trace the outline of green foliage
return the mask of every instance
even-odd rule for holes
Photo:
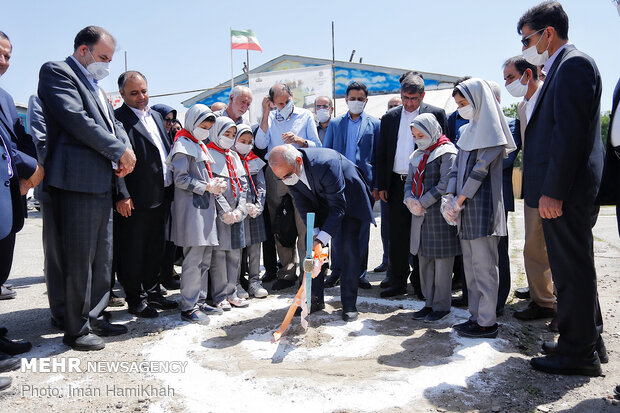
[[[504,107],[503,109],[504,115],[510,118],[517,118],[517,109],[518,103],[513,103],[508,107]]]
[[[606,146],[608,134],[608,132],[610,124],[610,111],[606,111],[606,112],[601,113],[601,135],[603,142],[604,146]]]

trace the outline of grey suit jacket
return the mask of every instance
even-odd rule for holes
[[[104,193],[111,190],[113,175],[112,161],[117,162],[127,148],[131,148],[128,137],[121,124],[115,120],[112,106],[106,101],[108,111],[111,121],[106,117],[103,106],[98,98],[95,90],[73,59],[68,58],[63,62],[47,62],[40,68],[38,94],[42,102],[47,128],[48,147],[44,162],[46,173],[45,180],[47,185],[66,190],[87,193]]]

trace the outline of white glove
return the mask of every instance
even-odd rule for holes
[[[257,205],[255,204],[250,203],[246,203],[246,208],[248,213],[251,218],[256,218],[260,213],[261,212]]]
[[[221,218],[224,223],[228,225],[231,225],[236,222],[235,219],[234,213],[231,211],[222,214]]]
[[[242,212],[240,210],[236,209],[232,212],[232,213],[234,220],[235,223],[240,222],[242,221],[244,217]]]
[[[422,205],[420,201],[416,199],[415,201],[414,199],[414,204],[412,209],[411,211],[413,215],[419,216],[423,216],[425,213],[425,209]]]
[[[453,194],[449,194],[446,196],[442,197],[440,210],[444,218],[449,225],[457,225],[456,218],[458,214],[453,211],[452,207],[454,200]]]
[[[414,199],[415,198],[407,197],[409,198],[405,198],[404,202],[407,207],[411,213],[413,213]]]
[[[227,190],[228,186],[227,182],[222,178],[216,177],[211,180],[211,181],[207,183],[206,190],[214,194],[214,195],[218,195],[223,193]]]

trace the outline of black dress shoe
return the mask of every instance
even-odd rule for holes
[[[264,273],[262,278],[261,281],[265,283],[270,282],[276,279],[277,277],[277,272],[275,271],[271,272],[266,272]]]
[[[524,309],[515,311],[513,314],[514,317],[521,320],[535,320],[545,318],[551,318],[556,315],[556,311],[552,308],[542,307],[534,302],[530,302],[528,306]]]
[[[310,308],[310,313],[314,313],[322,310],[326,308],[324,302],[320,302],[313,299],[313,301]],[[300,316],[302,311],[302,307],[298,307],[295,312],[294,316]]]
[[[485,327],[475,323],[470,325],[470,327],[459,330],[457,330],[457,334],[462,337],[471,338],[496,338],[498,334],[498,325],[496,322],[494,325]]]
[[[354,321],[358,319],[358,313],[356,310],[346,311],[343,309],[342,319],[346,322],[349,322]]]
[[[592,357],[584,359],[579,359],[557,354],[553,354],[542,357],[531,358],[530,362],[531,366],[537,370],[552,374],[569,375],[579,375],[595,377],[600,376],[602,373],[600,362],[598,356],[594,353]]]
[[[63,338],[63,343],[71,347],[75,350],[80,351],[95,351],[103,349],[105,346],[105,342],[98,336],[92,333],[83,336],[73,337],[65,335]]]
[[[10,387],[12,382],[12,379],[8,377],[0,377],[0,391],[4,390]]]
[[[143,302],[135,306],[129,306],[128,311],[129,313],[137,316],[143,318],[154,318],[158,317],[158,313],[155,308]]]
[[[385,289],[390,287],[391,285],[391,279],[390,277],[386,277],[386,278],[382,280],[380,284],[380,288]]]
[[[277,279],[273,284],[271,288],[272,290],[276,291],[286,289],[291,287],[295,285],[296,279]]]
[[[415,320],[423,320],[429,314],[433,312],[432,307],[423,307],[421,310],[417,311],[412,314],[412,318]]]
[[[372,289],[372,285],[371,284],[367,279],[366,277],[363,277],[359,279],[359,288],[366,289]]]
[[[406,287],[397,288],[393,287],[389,287],[382,291],[381,290],[380,296],[384,298],[393,297],[397,296],[404,295],[408,292],[407,291]]]
[[[549,330],[553,332],[559,332],[559,330],[557,316],[555,316],[551,321],[548,326]]]
[[[380,265],[373,269],[373,272],[378,273],[387,271],[388,266],[387,263],[381,263]]]
[[[8,354],[13,356],[24,353],[30,351],[32,347],[31,343],[26,341],[20,342],[15,342],[10,340],[3,336],[0,336],[0,352]]]
[[[336,286],[340,284],[340,276],[333,272],[325,279],[324,286],[326,288],[331,288]]]
[[[111,319],[111,312],[105,310],[101,312],[101,316],[107,321],[110,321]]]
[[[471,329],[477,323],[470,320],[465,321],[465,322],[457,324],[452,327],[457,333],[460,331]]]
[[[528,299],[530,298],[530,294],[529,287],[524,287],[522,288],[517,288],[514,293],[515,297],[521,299]]]
[[[158,292],[160,295],[165,297],[168,293],[168,291],[166,287],[161,284],[159,284],[157,290],[158,288]]]
[[[125,334],[128,330],[126,326],[118,324],[112,324],[107,321],[103,320],[104,321],[99,321],[95,324],[91,324],[91,331],[97,336],[115,336]]]
[[[162,281],[161,284],[166,290],[179,290],[180,288],[180,280],[175,279],[172,277]]]
[[[14,370],[18,369],[21,365],[21,358],[11,357],[10,355],[0,352],[0,372],[5,372]]]
[[[614,390],[615,397],[616,399],[620,399],[620,385],[617,385]]]
[[[158,294],[148,294],[147,301],[148,306],[164,310],[169,310],[178,308],[178,304],[176,301],[165,298]]]
[[[608,363],[609,360],[606,348],[601,337],[597,342],[595,348],[599,358],[600,362],[604,364]],[[543,354],[548,355],[557,354],[558,343],[554,341],[547,341],[542,343],[542,350]]]
[[[430,323],[438,321],[450,314],[450,311],[433,311],[424,318],[424,322],[426,323]]]

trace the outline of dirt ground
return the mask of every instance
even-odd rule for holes
[[[528,360],[539,353],[541,342],[555,337],[547,328],[548,320],[520,323],[511,314],[528,303],[510,296],[497,339],[464,339],[451,332],[451,326],[467,318],[467,310],[454,308],[450,316],[435,325],[412,320],[411,313],[424,305],[412,296],[401,299],[380,299],[378,284],[385,274],[368,273],[374,289],[360,290],[358,302],[359,320],[346,324],[340,318],[339,287],[326,290],[327,309],[309,316],[309,330],[304,332],[297,317],[279,343],[271,343],[272,333],[279,327],[295,292],[293,288],[265,299],[252,299],[250,307],[211,317],[208,327],[181,322],[178,311],[165,311],[155,320],[136,319],[123,308],[111,308],[113,321],[126,324],[129,334],[105,339],[106,349],[89,353],[75,352],[62,344],[62,332],[51,326],[42,269],[41,220],[34,212],[18,236],[14,266],[10,280],[18,294],[16,299],[0,301],[0,325],[9,328],[9,338],[32,341],[34,350],[26,354],[22,370],[1,374],[13,378],[13,387],[0,393],[0,404],[18,412],[55,411],[141,411],[162,412],[283,411],[322,412],[620,412],[620,406],[611,403],[613,388],[620,383],[620,325],[619,314],[620,245],[613,208],[603,208],[595,230],[595,250],[600,300],[605,322],[604,339],[611,359],[603,368],[605,376],[596,378],[553,376],[531,370]],[[526,284],[522,261],[523,231],[522,201],[509,219],[513,289]],[[382,251],[378,227],[371,230],[370,269],[380,264]],[[70,370],[71,363],[78,363],[81,371]],[[178,290],[168,296],[179,300]]]

